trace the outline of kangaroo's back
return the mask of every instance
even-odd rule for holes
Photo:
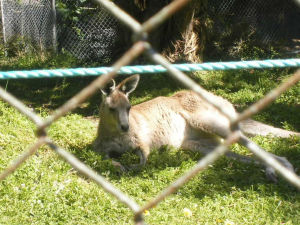
[[[145,144],[151,148],[159,148],[160,146],[167,145],[178,147],[180,147],[181,143],[184,138],[184,132],[187,125],[185,120],[182,116],[182,111],[180,103],[177,99],[170,97],[158,97],[149,101],[133,106],[130,112],[129,118],[129,122],[131,126],[131,132],[138,137],[141,142]]]
[[[153,99],[134,106],[133,105],[131,113],[135,112],[143,114],[149,118],[160,118],[160,116],[166,117],[170,111],[175,113],[184,115],[191,114],[199,114],[207,112],[212,113],[212,111],[216,112],[222,116],[214,107],[202,99],[198,94],[193,91],[183,90],[185,91],[180,91],[169,97],[157,97]],[[218,96],[209,93],[213,99],[223,106],[227,108],[232,114],[236,113],[231,103],[224,99]],[[151,114],[155,113],[155,115]]]
[[[137,147],[141,145],[145,146],[149,149],[154,148],[158,148],[165,145],[173,146],[178,148],[185,146],[186,141],[193,139],[201,138],[203,136],[207,137],[207,135],[213,136],[217,134],[224,137],[229,131],[229,123],[228,119],[199,97],[199,95],[192,91],[181,91],[169,97],[158,97],[140,104],[133,106],[130,111],[129,118],[130,129],[129,130],[128,135],[132,137],[136,137],[134,142]],[[236,112],[229,102],[220,97],[212,95],[214,99],[232,110],[232,114]]]

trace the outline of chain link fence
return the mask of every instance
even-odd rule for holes
[[[286,56],[295,56],[299,52],[300,24],[296,21],[300,21],[300,9],[293,0],[288,0],[283,2],[278,0],[271,1],[243,0],[231,0],[227,1],[223,0],[217,0],[210,3],[208,15],[213,21],[213,25],[209,31],[210,35],[206,48],[206,55],[210,54],[210,60],[218,60],[239,59],[247,57],[247,53],[243,55],[243,51],[249,51],[246,47],[255,45],[272,55],[271,48]]]
[[[13,0],[1,0],[2,22],[2,32],[3,39],[7,42],[21,37],[26,40],[26,45],[37,46],[41,49],[52,47],[56,48],[60,51],[66,51],[70,53],[80,60],[87,60],[104,64],[109,64],[115,55],[120,55],[119,52],[122,47],[118,41],[120,37],[120,28],[121,24],[102,7],[96,4],[92,1],[82,0],[23,0],[19,1]],[[214,22],[210,32],[211,34],[207,41],[207,46],[206,57],[212,59],[217,59],[221,58],[228,59],[232,54],[240,58],[237,44],[243,40],[251,39],[263,45],[275,42],[280,42],[284,45],[290,44],[295,45],[291,40],[299,39],[300,33],[300,24],[296,21],[300,21],[300,9],[295,7],[295,3],[291,0],[283,2],[278,0],[274,1],[270,0],[264,1],[253,0],[249,1],[245,0],[240,1],[234,0],[226,1],[224,0],[208,1],[207,11],[208,17]],[[213,45],[217,42],[219,47]],[[292,46],[292,51],[296,49]]]
[[[111,60],[114,47],[114,43],[116,39],[117,20],[113,17],[104,9],[91,1],[85,2],[78,1],[62,0],[62,4],[58,4],[57,12],[58,36],[59,49],[66,50],[81,60],[93,60],[94,62],[99,61],[103,64],[108,64]],[[64,10],[70,11],[68,13]]]
[[[255,33],[257,40],[263,43],[269,43],[273,41],[286,40],[289,38],[294,38],[299,37],[299,26],[293,21],[298,21],[300,18],[300,10],[296,7],[294,2],[290,0],[284,2],[276,0],[274,1],[240,0],[241,1],[233,0],[226,1],[222,0],[217,1],[213,1],[212,5],[215,9],[216,16],[222,16],[224,21],[231,21],[232,25],[243,23],[246,27],[246,29],[252,29]]]
[[[3,37],[4,42],[14,42],[23,41],[25,45],[25,49],[32,46],[37,46],[41,50],[51,47],[56,46],[56,39],[55,16],[54,1],[50,0],[27,0],[19,1],[5,0],[1,0],[2,31]]]
[[[134,220],[135,224],[145,224],[143,216],[143,212],[154,207],[168,196],[177,190],[202,170],[206,168],[221,156],[226,153],[228,147],[232,144],[238,142],[248,148],[259,159],[264,163],[274,169],[289,182],[300,190],[300,178],[292,171],[286,168],[278,161],[249,139],[240,135],[240,131],[237,126],[239,122],[248,118],[260,111],[273,101],[283,92],[295,84],[300,80],[300,70],[278,87],[272,91],[259,101],[235,117],[228,113],[226,109],[214,102],[209,93],[190,78],[175,68],[161,55],[155,51],[145,38],[149,32],[156,28],[169,17],[184,6],[189,3],[189,0],[176,0],[169,4],[143,24],[139,23],[127,13],[121,10],[109,0],[97,0],[97,2],[107,9],[110,13],[134,32],[135,41],[131,48],[118,60],[114,63],[112,71],[99,77],[59,108],[51,115],[44,119],[39,116],[17,99],[1,88],[0,93],[1,98],[20,111],[35,123],[37,128],[36,134],[38,139],[36,143],[10,166],[0,174],[0,180],[4,179],[15,170],[32,155],[36,152],[39,147],[46,144],[77,170],[84,175],[88,177],[131,209],[134,215]],[[56,145],[47,134],[46,130],[52,123],[76,108],[89,97],[95,93],[99,88],[103,88],[105,84],[111,80],[123,66],[127,65],[143,53],[145,53],[152,61],[165,67],[171,76],[179,81],[188,88],[196,92],[205,100],[226,116],[231,123],[231,131],[223,143],[202,159],[189,171],[165,189],[157,196],[143,206],[141,206],[131,198],[115,187],[102,176],[98,174],[87,166],[73,155]]]

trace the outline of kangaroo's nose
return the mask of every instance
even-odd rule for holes
[[[122,131],[127,132],[129,129],[129,125],[125,124],[127,125],[121,125],[121,127]]]

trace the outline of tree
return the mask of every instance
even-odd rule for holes
[[[170,61],[175,62],[185,61],[198,62],[202,61],[204,45],[206,40],[205,24],[206,22],[205,13],[207,6],[207,0],[192,0],[190,3],[150,33],[149,40],[153,47],[167,57]],[[173,0],[131,0],[127,1],[121,0],[115,0],[114,2],[140,22],[144,22],[165,6],[169,4]],[[122,53],[132,45],[131,37],[133,33],[126,27],[120,24],[120,26],[117,44],[119,53]]]

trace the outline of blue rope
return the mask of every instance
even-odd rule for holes
[[[187,72],[200,71],[209,70],[207,71],[216,70],[248,69],[255,68],[255,69],[262,68],[272,68],[295,67],[300,67],[300,59],[280,59],[276,60],[260,60],[248,61],[226,62],[205,63],[199,64],[173,64],[174,67],[181,71]],[[0,79],[7,79],[30,78],[39,78],[62,77],[89,76],[96,76],[108,73],[108,72],[112,71],[112,67],[101,67],[97,68],[85,68],[65,69],[43,70],[17,71],[12,71],[0,72]],[[140,66],[125,66],[121,68],[118,74],[155,73],[162,73],[167,71],[163,66],[159,65],[142,65]]]

